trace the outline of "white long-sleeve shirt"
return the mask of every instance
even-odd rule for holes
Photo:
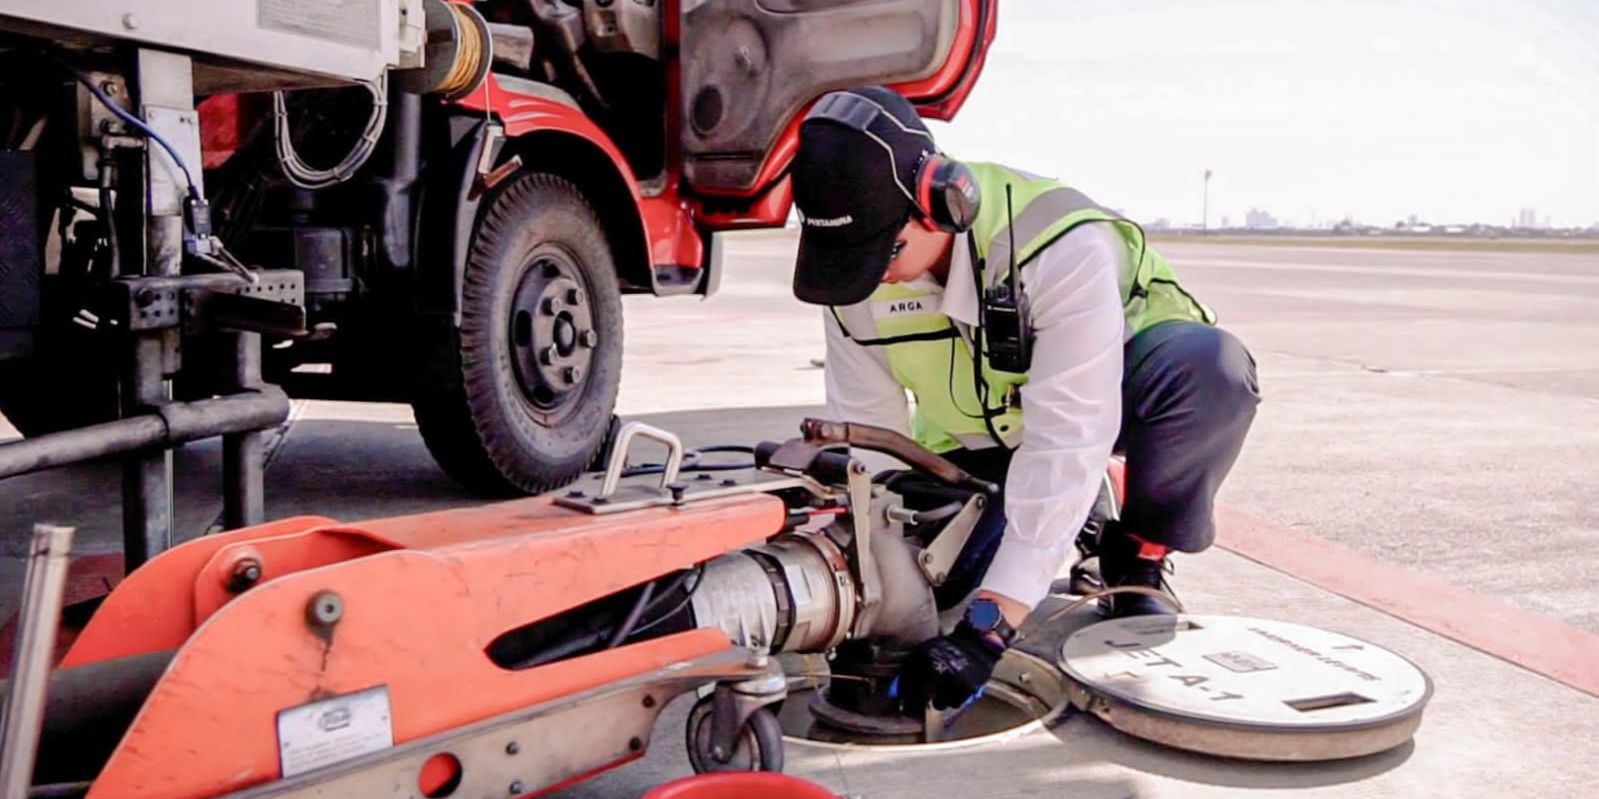
[[[1034,608],[1044,598],[1052,581],[1063,566],[1095,500],[1120,425],[1123,344],[1127,336],[1119,283],[1127,253],[1123,242],[1109,225],[1085,224],[1058,239],[1021,270],[1022,290],[1030,299],[1035,337],[1027,383],[1021,388],[1024,436],[1011,462],[1005,484],[1005,508],[1008,524],[1001,545],[980,587]],[[881,426],[909,434],[908,392],[867,348],[847,338],[830,313],[823,312],[826,335],[825,384],[829,416],[836,419]],[[946,291],[930,277],[921,277],[914,287],[941,294],[940,311],[961,325],[975,325],[979,309],[966,240],[956,237],[946,285],[962,288]]]

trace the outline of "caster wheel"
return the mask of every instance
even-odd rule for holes
[[[782,772],[784,756],[782,732],[778,719],[770,708],[762,708],[751,715],[739,731],[733,751],[720,758],[712,751],[712,697],[708,696],[699,701],[690,712],[686,728],[686,745],[691,765],[696,773],[739,771]]]

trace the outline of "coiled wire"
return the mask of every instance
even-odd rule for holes
[[[274,127],[277,158],[285,177],[297,187],[310,190],[326,188],[346,181],[366,163],[375,150],[386,122],[388,103],[387,93],[388,75],[385,71],[374,81],[364,83],[371,94],[372,110],[367,123],[354,147],[338,164],[326,169],[317,169],[306,164],[295,149],[292,140],[292,131],[284,91],[274,92]]]

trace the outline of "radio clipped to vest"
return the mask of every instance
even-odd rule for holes
[[[1026,373],[1031,365],[1033,336],[1030,302],[1020,287],[1016,262],[1016,250],[1011,185],[1006,183],[1006,207],[1010,240],[1008,272],[1006,280],[982,289],[980,347],[992,369],[1014,373]]]

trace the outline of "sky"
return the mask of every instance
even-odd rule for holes
[[[978,85],[954,123],[933,125],[940,148],[958,159],[998,161],[1061,179],[1146,223],[1162,218],[1177,226],[1200,223],[1206,169],[1210,169],[1209,222],[1241,224],[1250,208],[1265,209],[1291,225],[1327,224],[1346,218],[1386,226],[1413,214],[1432,224],[1509,223],[1526,207],[1558,227],[1599,224],[1599,0],[1002,0],[998,33]]]

